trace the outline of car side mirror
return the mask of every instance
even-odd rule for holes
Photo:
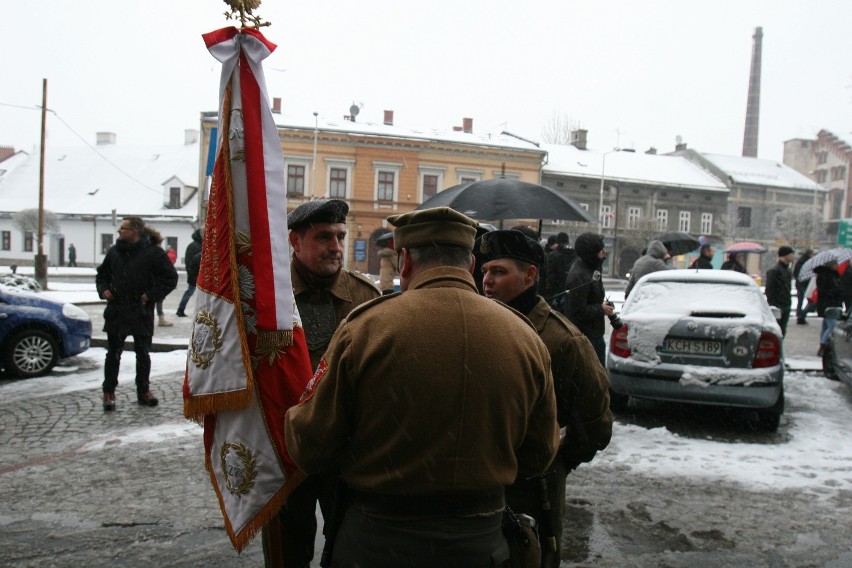
[[[780,308],[776,306],[770,306],[770,309],[773,316],[776,320],[780,320],[782,317],[782,313]]]

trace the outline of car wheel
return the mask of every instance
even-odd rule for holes
[[[5,367],[8,372],[19,377],[34,377],[48,373],[57,363],[59,356],[57,342],[52,335],[42,330],[25,330],[14,335],[6,344],[5,361]]]
[[[780,423],[780,419],[783,414],[785,404],[783,392],[782,392],[777,401],[773,406],[767,409],[760,410],[757,412],[758,420],[758,426],[763,430],[773,432],[777,431]]]
[[[822,365],[824,376],[828,379],[836,381],[840,379],[839,378],[836,372],[833,345],[830,341],[823,352],[822,359]]]
[[[610,400],[610,410],[618,412],[626,410],[629,403],[629,395],[625,395],[617,393],[611,389],[609,390]]]

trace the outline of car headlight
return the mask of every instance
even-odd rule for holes
[[[69,303],[64,303],[62,309],[62,314],[69,319],[73,319],[83,321],[89,321],[90,318],[87,312],[81,308],[73,304]]]

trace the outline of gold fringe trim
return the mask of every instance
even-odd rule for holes
[[[293,345],[293,330],[272,330],[270,331],[258,331],[257,339],[255,349],[256,353],[263,357],[267,358],[268,365],[272,366],[277,358],[282,357],[287,348]]]
[[[184,399],[184,406],[183,410],[185,418],[203,425],[203,420],[206,415],[214,414],[219,412],[239,410],[247,408],[251,405],[253,393],[251,389],[243,389],[226,393],[217,393],[202,395],[195,395],[188,399]]]

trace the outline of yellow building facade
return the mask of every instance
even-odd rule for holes
[[[313,117],[303,123],[274,112],[285,160],[285,178],[289,211],[308,200],[331,197],[346,200],[350,207],[347,223],[346,255],[345,264],[349,269],[377,275],[379,264],[375,240],[390,230],[386,218],[390,215],[411,211],[432,195],[457,184],[506,176],[540,184],[542,165],[547,154],[534,143],[505,132],[476,134],[473,130],[471,119],[464,119],[463,126],[441,130],[412,130],[393,125],[393,113],[386,110],[383,123],[358,122],[348,119],[328,121]],[[202,148],[209,154],[212,132],[217,126],[217,113],[203,113],[201,119]],[[202,199],[200,217],[205,218],[206,202]],[[206,166],[202,165],[202,182],[206,179]],[[206,155],[200,163],[209,163]]]

